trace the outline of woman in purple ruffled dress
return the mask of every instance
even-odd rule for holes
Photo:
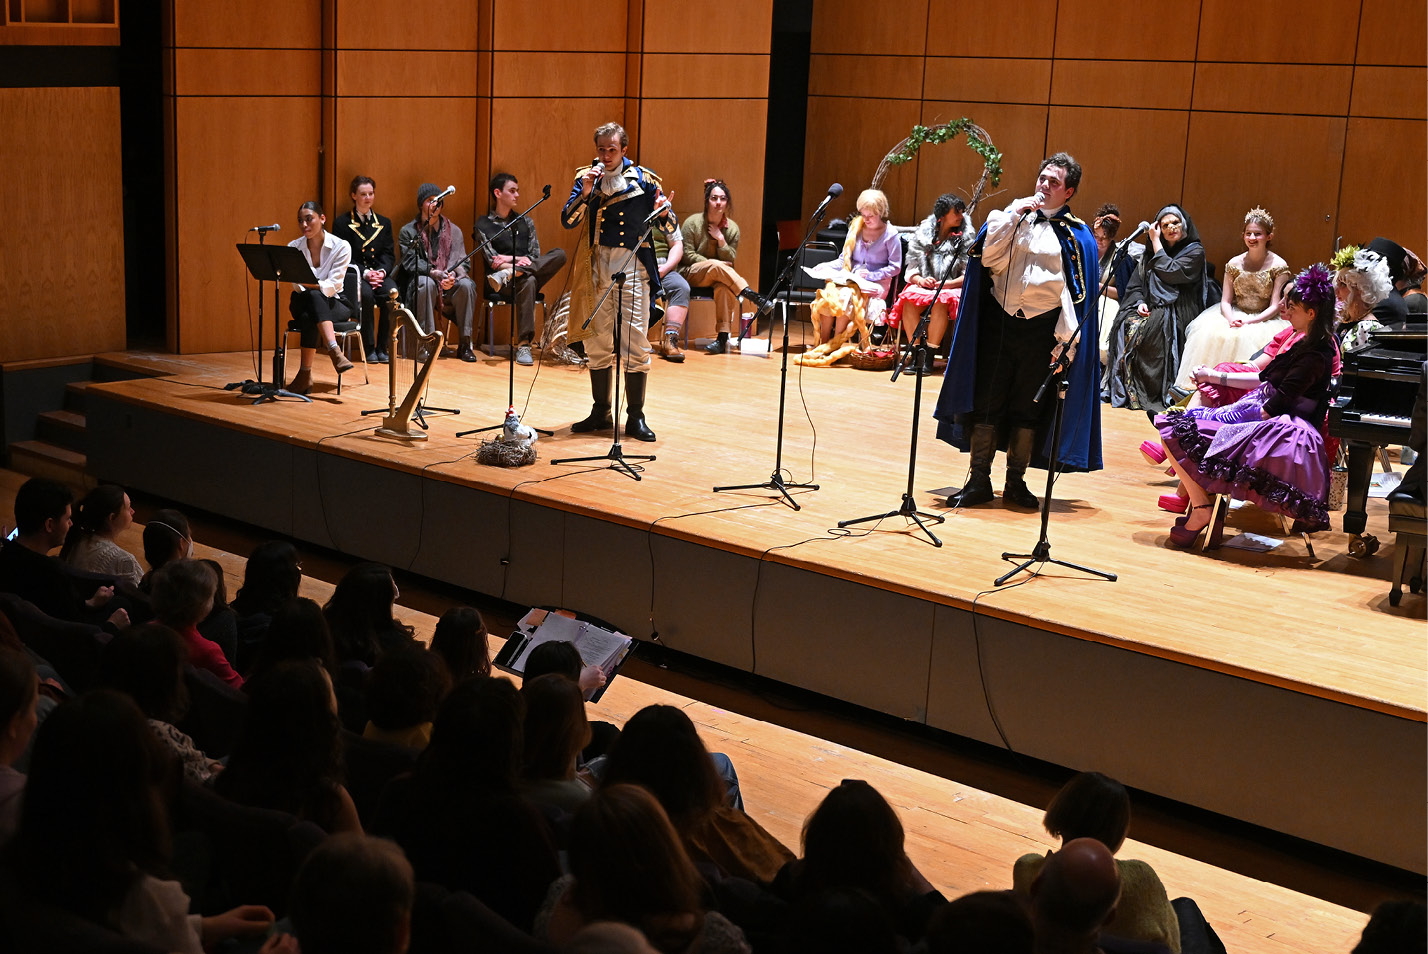
[[[1316,264],[1298,275],[1283,297],[1282,314],[1303,337],[1257,373],[1197,370],[1197,374],[1212,374],[1220,387],[1254,388],[1241,399],[1223,408],[1196,408],[1155,418],[1166,451],[1190,498],[1189,515],[1178,519],[1168,538],[1172,545],[1188,549],[1211,523],[1211,495],[1224,494],[1293,518],[1304,531],[1328,528],[1329,463],[1321,430],[1327,408],[1330,380],[1339,349],[1332,333],[1335,295],[1328,269]],[[1209,547],[1219,546],[1224,515],[1222,510],[1210,531]]]

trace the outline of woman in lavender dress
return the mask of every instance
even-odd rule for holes
[[[1191,510],[1170,532],[1170,544],[1188,549],[1211,522],[1211,495],[1224,494],[1291,517],[1307,532],[1327,528],[1329,465],[1321,431],[1329,398],[1329,384],[1338,349],[1332,333],[1335,297],[1332,280],[1323,265],[1315,265],[1300,273],[1284,295],[1283,315],[1304,337],[1275,358],[1260,373],[1197,370],[1197,375],[1212,374],[1220,387],[1254,387],[1245,397],[1223,408],[1196,408],[1155,418],[1165,449],[1190,498]],[[1223,527],[1223,510],[1210,530],[1209,547],[1217,546]]]
[[[870,188],[859,195],[856,205],[859,215],[852,220],[840,261],[832,263],[840,275],[831,277],[810,308],[818,320],[819,342],[826,342],[843,333],[859,309],[870,323],[881,323],[893,279],[902,269],[902,247],[896,231],[888,223],[889,203],[885,193]]]

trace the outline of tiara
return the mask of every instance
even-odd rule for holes
[[[1265,209],[1261,207],[1253,207],[1246,215],[1244,220],[1246,225],[1255,220],[1262,221],[1272,231],[1274,227],[1274,220],[1271,214]]]

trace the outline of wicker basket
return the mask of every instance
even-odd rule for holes
[[[892,369],[896,362],[896,352],[891,350],[871,350],[867,351],[854,351],[848,358],[853,367],[860,370],[877,371],[884,371]]]

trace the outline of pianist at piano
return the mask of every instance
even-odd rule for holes
[[[1328,528],[1329,465],[1323,434],[1337,343],[1332,335],[1335,297],[1329,270],[1320,264],[1301,272],[1284,294],[1283,315],[1304,337],[1271,360],[1262,372],[1215,372],[1215,383],[1223,387],[1252,388],[1242,399],[1222,408],[1199,407],[1155,418],[1165,450],[1189,498],[1191,510],[1171,531],[1170,543],[1188,548],[1208,526],[1213,547],[1223,526],[1223,509],[1211,528],[1211,495],[1225,494],[1294,519],[1301,530],[1312,531]]]

